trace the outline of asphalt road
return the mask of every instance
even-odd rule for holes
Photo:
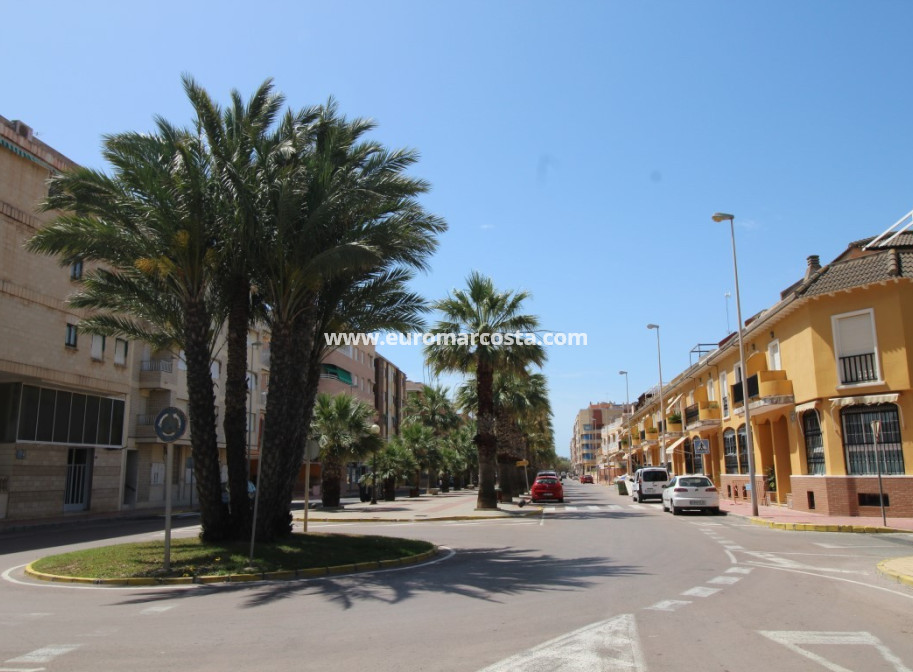
[[[422,566],[309,581],[161,588],[110,588],[37,583],[24,577],[21,566],[41,555],[84,546],[163,536],[155,521],[0,535],[0,671],[153,670],[326,670],[506,672],[651,670],[913,671],[913,589],[892,582],[874,571],[878,559],[913,553],[913,535],[859,535],[778,531],[751,525],[739,517],[665,514],[658,503],[635,504],[610,489],[569,481],[565,505],[549,505],[541,516],[523,519],[405,524],[311,524],[312,531],[379,534],[426,539],[447,549],[436,561]],[[174,535],[197,533],[189,520]]]

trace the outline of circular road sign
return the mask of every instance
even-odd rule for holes
[[[159,412],[155,420],[154,427],[156,434],[163,442],[168,443],[172,442],[180,438],[184,435],[187,423],[185,414],[181,409],[174,407],[168,407]]]

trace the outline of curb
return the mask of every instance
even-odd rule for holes
[[[913,587],[913,577],[902,573],[892,569],[887,566],[891,561],[891,559],[879,562],[877,566],[877,571],[882,574],[902,584]]]
[[[753,517],[745,517],[753,524],[774,529],[793,531],[835,532],[850,533],[909,533],[909,531],[901,529],[876,526],[846,525],[807,523],[788,523],[771,521]]]
[[[59,583],[68,583],[107,586],[148,586],[171,585],[198,585],[222,583],[242,583],[258,581],[274,581],[319,578],[323,576],[347,574],[410,566],[430,560],[441,552],[436,545],[432,550],[412,556],[379,561],[284,571],[238,574],[159,578],[151,577],[129,578],[124,577],[99,579],[84,577],[72,577],[49,574],[35,570],[32,563],[28,564],[24,571],[26,575],[38,580]]]
[[[506,512],[502,515],[494,516],[460,515],[420,518],[414,517],[380,518],[381,517],[361,518],[316,517],[310,514],[307,522],[334,523],[414,523],[437,522],[470,521],[486,521],[504,519],[509,519],[517,517],[531,517],[541,514],[543,507],[534,507],[527,511]],[[295,516],[294,521],[303,521],[302,517]]]

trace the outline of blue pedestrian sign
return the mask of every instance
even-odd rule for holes
[[[168,407],[159,412],[154,423],[154,429],[160,440],[166,443],[170,443],[180,438],[184,435],[187,423],[185,414],[181,409],[174,407]]]
[[[709,439],[694,439],[692,444],[694,453],[696,455],[710,454]]]

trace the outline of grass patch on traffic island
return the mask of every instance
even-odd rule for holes
[[[256,573],[290,572],[348,565],[360,565],[413,557],[433,550],[435,546],[425,541],[386,537],[311,533],[297,534],[273,543],[257,542],[252,563],[249,562],[250,542],[205,543],[196,538],[171,539],[170,571],[164,572],[164,541],[123,544],[82,550],[43,558],[30,565],[35,571],[56,576],[95,579],[196,577]]]

